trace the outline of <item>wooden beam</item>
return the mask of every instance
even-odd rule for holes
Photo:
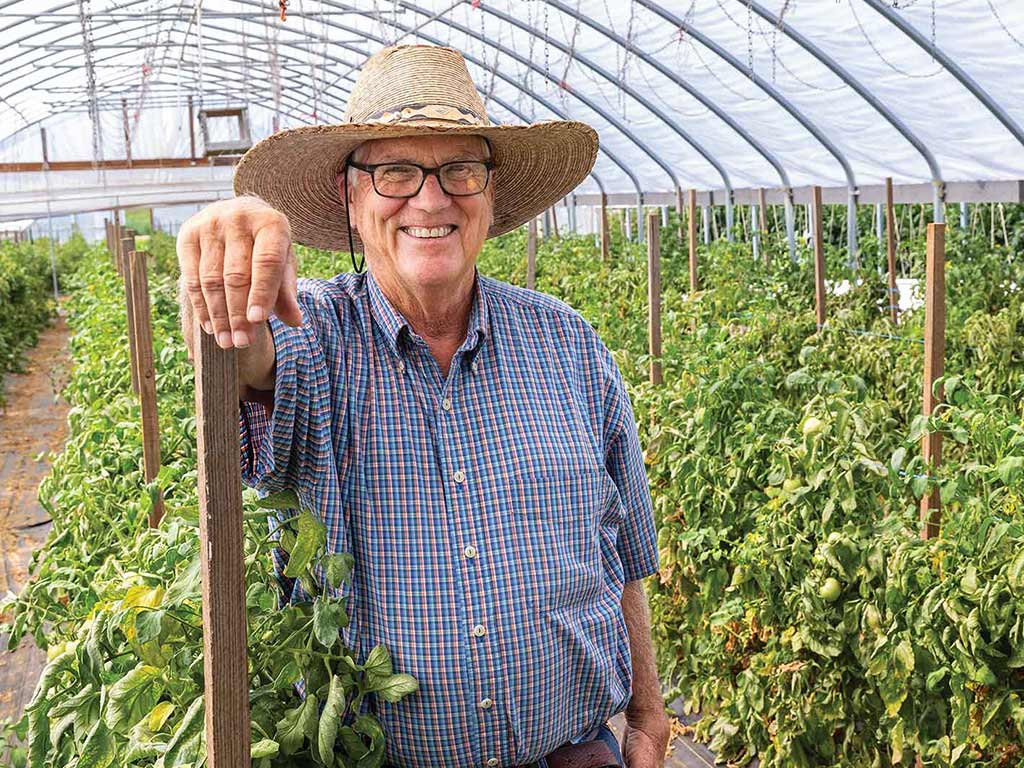
[[[661,358],[662,354],[661,321],[660,239],[660,214],[651,211],[647,216],[648,285],[649,323],[649,351],[651,356],[650,369],[650,384],[661,385],[663,381]]]
[[[24,162],[0,163],[0,172],[5,173],[55,171],[89,171],[95,168],[110,170],[122,169],[183,168],[199,166],[233,166],[240,160],[240,156],[219,156],[195,161],[185,158],[153,158],[128,160],[122,159],[103,160],[95,163],[91,161],[58,161],[46,163],[40,162]]]
[[[527,270],[526,287],[531,290],[535,290],[536,276],[537,233],[537,226],[536,217],[532,217],[528,223],[527,236]]]
[[[149,297],[146,252],[132,250],[128,255],[128,270],[133,309],[134,333],[141,412],[143,440],[144,479],[148,484],[156,480],[161,464],[160,441],[153,352],[151,317]],[[158,527],[163,515],[163,496],[157,493],[149,517],[149,527]]]
[[[198,469],[205,696],[205,720],[208,768],[241,768],[250,764],[250,719],[248,693],[245,592],[241,484],[239,461],[237,361],[235,350],[220,350],[211,334],[205,334],[197,322],[195,326],[195,390],[199,464]]]
[[[190,147],[190,159],[193,161],[197,160],[195,144],[194,117],[194,106],[193,97],[190,93],[188,97],[188,117],[189,125]]]
[[[815,289],[817,326],[819,330],[824,326],[826,317],[825,304],[825,288],[824,279],[825,269],[823,244],[822,207],[821,187],[815,186],[813,190],[813,202],[812,206],[813,224],[813,242],[815,262]]]
[[[696,190],[691,189],[689,192],[688,207],[688,225],[689,277],[690,292],[691,296],[699,290],[699,286],[697,266],[697,240],[696,217]]]
[[[898,320],[899,304],[895,273],[896,269],[895,262],[895,224],[892,180],[890,176],[886,181],[886,202],[887,244],[889,307],[891,321],[895,324]]]
[[[131,140],[126,97],[121,99],[122,111],[122,119],[125,144],[125,148],[127,167],[132,168],[131,144]]]
[[[945,269],[944,224],[928,223],[927,228],[925,293],[925,346],[923,396],[923,414],[931,416],[937,405],[943,401],[944,394],[942,386],[936,387],[934,382],[944,374],[945,332],[946,309],[945,304]],[[921,500],[922,538],[932,538],[938,535],[941,521],[941,506],[939,490],[936,486]],[[928,432],[921,441],[926,473],[934,474],[941,462],[942,432]]]

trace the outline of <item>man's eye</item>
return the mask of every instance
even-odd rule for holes
[[[446,166],[446,173],[451,179],[463,180],[473,175],[473,169],[471,165],[463,163],[459,163]]]
[[[388,182],[399,182],[414,179],[418,176],[419,171],[416,167],[407,165],[391,165],[378,168],[377,173],[380,180]]]

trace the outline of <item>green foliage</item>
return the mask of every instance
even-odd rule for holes
[[[105,251],[94,249],[73,278],[68,313],[74,369],[64,394],[71,403],[68,441],[40,490],[40,499],[54,521],[47,545],[32,556],[32,580],[20,595],[5,602],[12,649],[29,632],[50,659],[22,721],[9,726],[0,743],[0,763],[45,768],[64,766],[197,766],[204,761],[202,624],[193,374],[177,324],[174,278],[157,267],[150,276],[163,468],[154,485],[143,482],[139,406],[130,389],[122,287]],[[323,524],[291,494],[262,503],[248,489],[244,495],[244,548],[253,765],[259,768],[294,766],[338,766],[379,765],[383,757],[383,732],[365,711],[372,695],[394,703],[417,689],[412,677],[379,668],[380,649],[362,665],[343,644],[339,630],[349,622],[344,606],[353,565],[350,555],[326,552]],[[270,557],[274,548],[290,555],[288,571],[301,580],[312,600],[296,605],[282,604]],[[148,528],[148,516],[156,489],[164,494],[166,517],[158,529]],[[308,696],[301,701],[294,684],[302,679]],[[28,740],[25,746],[14,747],[15,736]]]

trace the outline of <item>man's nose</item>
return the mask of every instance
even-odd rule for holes
[[[409,200],[414,206],[426,210],[438,210],[447,207],[450,203],[450,198],[441,187],[438,178],[436,174],[430,174],[425,177],[422,186],[418,194]]]

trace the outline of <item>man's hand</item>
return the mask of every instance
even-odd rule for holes
[[[190,361],[193,357],[194,322],[198,321],[206,333],[214,333],[221,349],[240,348],[238,363],[239,390],[245,398],[250,389],[270,390],[274,388],[275,348],[267,319],[272,310],[286,325],[299,326],[303,321],[296,290],[297,272],[291,245],[290,227],[286,217],[258,198],[242,197],[213,203],[182,224],[177,240],[177,252],[181,274],[179,289],[182,329]]]
[[[652,713],[641,716],[628,716],[623,737],[622,750],[626,768],[663,768],[667,748],[671,731],[668,719],[665,714]]]
[[[303,323],[296,292],[297,269],[291,246],[290,226],[286,216],[256,197],[241,197],[214,203],[187,220],[180,229],[177,240],[177,252],[181,274],[181,287],[191,307],[182,306],[184,319],[188,309],[206,332],[215,334],[220,348],[247,347],[256,342],[255,325],[263,323],[272,311],[285,323],[295,326]],[[186,342],[191,346],[191,334],[186,332]]]

